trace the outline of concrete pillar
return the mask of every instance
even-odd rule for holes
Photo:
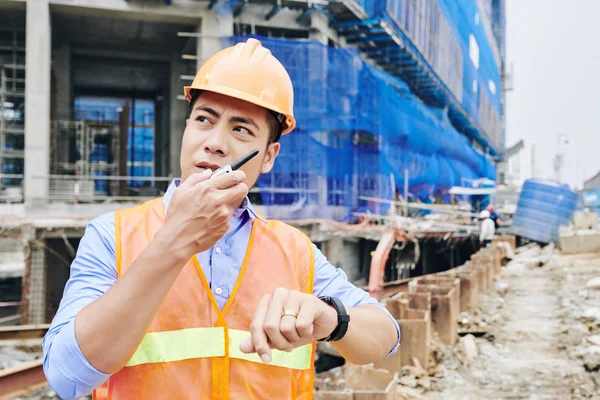
[[[181,173],[180,164],[180,156],[182,139],[185,128],[185,122],[187,115],[188,103],[176,97],[183,94],[183,89],[184,83],[180,78],[183,71],[181,57],[181,53],[172,53],[171,60],[171,69],[170,92],[169,100],[170,104],[170,111],[169,115],[170,123],[170,128],[168,140],[169,146],[169,175],[173,177],[179,177]]]
[[[50,75],[51,53],[51,34],[49,0],[27,0],[26,31],[26,69],[25,114],[25,134],[24,195],[26,204],[48,198],[49,185],[48,178],[37,179],[33,176],[49,176],[50,124]]]
[[[170,149],[169,145],[170,139],[170,110],[171,106],[170,99],[170,88],[166,87],[162,95],[158,96],[155,102],[155,126],[154,149],[155,158],[154,159],[154,176],[167,176],[170,172]],[[156,185],[160,187],[165,184],[158,184]]]
[[[204,14],[199,27],[200,36],[197,41],[197,69],[199,69],[204,62],[214,54],[223,48],[223,39],[233,35],[233,16],[231,11],[219,8]]]
[[[55,89],[55,96],[53,100],[55,102],[56,114],[53,118],[58,119],[72,119],[72,108],[71,63],[71,49],[69,44],[64,44],[52,51],[52,70],[55,77],[56,86]]]
[[[328,43],[328,36],[327,34],[330,30],[329,26],[329,22],[327,19],[327,17],[320,13],[315,10],[312,10],[311,15],[311,26],[310,39],[317,40],[322,44],[327,45]]]
[[[46,323],[45,317],[46,309],[46,271],[45,252],[44,247],[36,244],[31,244],[31,259],[28,266],[29,270],[29,283],[28,292],[23,294],[23,296],[28,296],[28,324],[39,324]]]

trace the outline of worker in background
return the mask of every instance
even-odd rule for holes
[[[490,218],[490,214],[488,210],[483,210],[480,214],[479,218],[481,222],[480,238],[480,243],[482,247],[485,247],[492,242],[492,240],[495,234],[495,228],[494,221]]]
[[[487,207],[488,212],[489,210],[490,216],[490,217],[493,221],[496,229],[498,229],[500,222],[499,214],[495,211],[495,208],[493,204],[489,204]]]
[[[81,242],[57,313],[43,342],[44,370],[50,384],[62,399],[71,399],[94,392],[94,399],[311,399],[316,341],[329,341],[351,364],[372,363],[397,350],[401,336],[397,323],[382,305],[348,281],[343,271],[332,266],[304,233],[282,222],[267,220],[255,212],[246,195],[261,173],[270,172],[280,149],[279,137],[295,129],[292,81],[281,63],[254,38],[213,55],[198,72],[191,86],[183,89],[191,109],[183,137],[180,159],[182,178],[173,182],[163,197],[95,219],[88,226]],[[232,163],[256,148],[261,152],[239,170],[211,178],[214,170]]]

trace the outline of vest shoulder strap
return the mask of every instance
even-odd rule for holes
[[[281,221],[273,220],[268,220],[266,225],[260,221],[254,221],[256,229],[262,231],[264,239],[269,238],[272,245],[279,246],[282,250],[288,254],[288,259],[292,261],[300,280],[305,286],[305,293],[313,293],[314,271],[314,262],[315,258],[313,245],[309,237],[299,229]]]
[[[116,254],[116,261],[118,277],[120,278],[124,272],[122,268],[123,262],[123,246],[130,246],[135,243],[140,252],[149,244],[156,225],[161,224],[164,220],[164,201],[162,197],[147,201],[140,205],[123,209],[115,212],[115,232]]]

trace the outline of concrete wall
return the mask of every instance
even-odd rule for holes
[[[361,278],[360,273],[360,252],[358,240],[335,238],[322,243],[320,247],[322,252],[332,265],[343,270],[347,274],[349,281],[355,281]]]

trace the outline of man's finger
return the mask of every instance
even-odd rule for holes
[[[301,339],[300,335],[296,328],[297,316],[301,307],[301,299],[302,293],[291,291],[283,307],[284,314],[281,318],[280,323],[280,331],[287,340],[295,346]]]
[[[204,171],[192,174],[188,177],[180,184],[179,188],[184,189],[182,190],[188,189],[196,185],[197,184],[206,180],[211,176],[212,172],[209,170],[204,170]]]
[[[271,353],[267,336],[264,330],[264,322],[270,302],[271,296],[264,296],[261,300],[250,327],[252,341],[254,350],[261,358],[266,363],[271,362]],[[245,349],[249,348],[247,345]]]
[[[245,173],[241,170],[237,170],[214,178],[209,181],[212,186],[218,189],[226,189],[236,185],[244,181],[246,177]]]
[[[314,307],[306,306],[301,306],[298,315],[296,319],[296,329],[302,341],[309,339],[307,343],[313,340],[313,334],[314,322],[316,314],[316,310]]]
[[[249,189],[244,183],[241,183],[229,188],[221,191],[222,195],[222,203],[227,204],[234,205],[236,208],[242,200],[248,195]]]
[[[264,329],[269,339],[272,343],[274,347],[280,350],[289,351],[293,350],[293,345],[286,339],[280,330],[280,326],[282,317],[283,306],[287,301],[289,291],[282,288],[277,288],[274,293],[268,309],[264,323]]]

